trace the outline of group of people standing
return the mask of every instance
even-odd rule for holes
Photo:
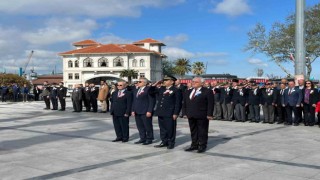
[[[13,102],[17,102],[21,101],[26,102],[31,100],[38,101],[39,99],[39,95],[40,95],[42,90],[37,86],[34,86],[33,91],[33,95],[30,94],[31,89],[32,90],[27,84],[22,84],[24,85],[20,87],[17,83],[12,83],[10,84],[4,84],[0,85],[0,89],[1,99],[2,102],[12,101]]]
[[[162,80],[152,84],[145,78],[141,78],[135,84],[131,86],[125,81],[119,81],[113,86],[116,88],[109,88],[105,81],[101,81],[100,88],[96,87],[94,83],[86,83],[84,87],[81,85],[75,85],[72,94],[72,99],[74,112],[82,112],[82,101],[87,112],[97,112],[97,105],[98,101],[101,103],[102,113],[107,112],[109,107],[108,103],[110,99],[110,113],[112,116],[116,137],[112,142],[129,142],[129,116],[134,117],[139,134],[139,140],[133,143],[137,144],[148,145],[153,143],[154,138],[153,123],[152,119],[157,115],[160,132],[161,143],[153,147],[160,148],[165,147],[172,150],[175,146],[177,118],[182,116],[188,120],[191,136],[191,145],[184,150],[188,151],[192,151],[196,150],[200,153],[205,152],[207,147],[208,137],[209,120],[221,120],[241,122],[249,121],[258,123],[260,122],[273,124],[274,123],[298,126],[300,122],[307,126],[314,126],[316,123],[315,115],[317,111],[317,105],[320,112],[320,93],[314,86],[312,81],[302,79],[298,80],[298,86],[295,86],[295,82],[284,79],[278,84],[270,82],[261,87],[254,82],[240,83],[236,78],[229,83],[218,83],[214,81],[210,84],[205,83],[204,79],[200,77],[195,77],[187,86],[183,86],[174,76],[165,76]],[[57,92],[54,94],[55,88],[47,88],[44,84],[43,96],[48,108],[51,93],[60,100],[62,109],[60,110],[65,110],[65,89],[62,82],[56,88]],[[263,112],[263,119],[261,118],[260,111],[261,107]]]

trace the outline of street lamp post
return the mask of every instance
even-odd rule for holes
[[[295,35],[295,75],[296,79],[304,78],[306,74],[306,62],[305,55],[306,57],[305,46],[305,19],[304,14],[305,4],[305,0],[296,0],[296,16]]]

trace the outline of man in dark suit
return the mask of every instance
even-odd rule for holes
[[[47,81],[45,81],[43,85],[43,89],[41,95],[42,96],[46,106],[47,107],[43,109],[48,110],[50,110],[50,92],[51,90]]]
[[[278,88],[276,92],[277,96],[276,106],[277,116],[278,116],[277,121],[278,121],[277,124],[287,123],[287,117],[285,107],[282,106],[282,99],[284,95],[285,89],[287,88],[285,83],[280,83],[280,85],[279,90]]]
[[[113,142],[121,141],[124,142],[128,142],[129,136],[129,117],[131,113],[132,105],[132,93],[126,89],[127,85],[127,83],[123,81],[121,81],[117,83],[117,89],[116,91],[112,93],[111,104],[112,104],[110,112],[111,116],[112,114],[114,127],[115,128],[116,138]]]
[[[217,83],[217,81],[213,81],[212,83],[211,81],[211,89],[214,96],[214,107],[213,118],[216,120],[221,120],[222,111],[221,110],[221,100],[220,102],[221,94],[221,90]]]
[[[235,109],[235,114],[236,122],[245,122],[246,120],[245,107],[248,105],[247,100],[247,92],[244,87],[244,84],[241,83],[237,86],[235,87],[238,88],[233,90],[233,94],[231,102],[234,105]]]
[[[83,90],[83,98],[84,104],[86,108],[86,112],[90,112],[91,107],[90,103],[90,99],[91,89],[89,86],[89,83],[87,82],[86,81],[85,86]]]
[[[275,91],[276,90],[272,88],[272,83],[268,82],[265,87],[262,91],[262,99],[263,113],[264,119],[263,123],[267,123],[272,124],[274,123],[274,112],[275,106],[277,99],[277,95]]]
[[[213,94],[211,90],[203,87],[204,79],[200,77],[195,77],[192,82],[193,90],[188,90],[185,94],[183,108],[184,115],[185,113],[185,118],[188,118],[190,129],[192,142],[190,147],[184,150],[189,151],[198,150],[198,153],[206,152],[208,137],[209,120],[213,118],[213,106],[214,98]]]
[[[226,83],[221,90],[222,109],[223,114],[223,118],[227,121],[232,121],[233,115],[233,108],[231,102],[232,97],[233,93],[233,90],[228,83]]]
[[[82,90],[80,85],[78,84],[76,84],[74,89],[73,90],[72,95],[72,99],[74,111],[72,112],[81,112],[81,105],[80,105],[82,98]]]
[[[302,99],[303,99],[301,90],[299,88],[295,88],[295,82],[293,81],[289,81],[289,88],[286,89],[282,98],[282,106],[286,108],[286,110],[288,121],[286,124],[287,125],[292,125],[293,122],[295,127],[299,125],[299,115],[297,109],[297,108],[301,106]],[[294,117],[295,117],[293,120],[292,113],[294,113]]]
[[[9,92],[8,86],[7,86],[3,84],[1,87],[1,92],[2,102],[6,102],[7,98],[7,95]]]
[[[20,87],[16,84],[18,83],[13,83],[12,87],[13,97],[13,101],[15,102],[19,101]]]
[[[66,99],[67,89],[68,88],[64,87],[64,83],[62,82],[59,83],[58,92],[58,98],[60,102],[61,108],[59,111],[65,111],[66,104],[66,100],[64,99]]]
[[[97,100],[99,92],[99,88],[94,86],[96,85],[93,83],[91,83],[90,86],[91,91],[90,94],[90,104],[93,110],[93,112],[97,112],[98,110],[98,104]]]
[[[154,138],[153,131],[152,116],[155,104],[155,98],[151,93],[150,87],[146,86],[148,82],[149,81],[145,78],[140,78],[138,82],[138,85],[139,89],[134,90],[133,94],[132,115],[133,116],[135,116],[136,124],[139,132],[140,140],[134,143],[137,144],[141,144],[145,145],[152,144],[152,142]]]
[[[175,144],[177,118],[178,118],[181,109],[182,101],[182,93],[180,90],[173,86],[175,81],[178,80],[172,76],[165,76],[163,81],[158,81],[157,83],[153,84],[152,88],[155,89],[156,93],[157,104],[155,113],[158,117],[158,121],[160,130],[160,137],[162,142],[158,145],[155,146],[156,148],[167,147],[167,149],[173,149]],[[164,87],[163,85],[159,89],[155,87],[163,82]]]
[[[56,86],[58,85],[55,83],[53,83],[51,89],[50,93],[50,97],[52,105],[53,108],[50,110],[58,110],[58,90]]]
[[[251,83],[251,87],[253,87],[249,90],[248,99],[248,104],[251,117],[250,116],[251,122],[253,122],[260,123],[260,107],[262,104],[261,91],[258,87],[256,83]]]

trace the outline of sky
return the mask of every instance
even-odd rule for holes
[[[18,73],[19,67],[25,67],[30,51],[35,50],[26,72],[32,67],[40,74],[51,73],[55,68],[57,72],[62,72],[62,59],[57,53],[74,49],[71,43],[87,39],[91,39],[104,44],[111,43],[130,43],[147,38],[152,38],[160,41],[167,45],[163,49],[163,53],[167,55],[169,60],[174,60],[178,58],[187,58],[192,62],[201,61],[207,64],[207,74],[214,74],[227,73],[241,77],[257,76],[255,71],[259,68],[264,70],[264,75],[286,76],[281,69],[262,54],[254,54],[242,51],[248,42],[247,33],[258,23],[262,23],[268,30],[274,22],[284,22],[286,17],[295,12],[295,0],[89,0],[12,0],[8,1],[0,0],[0,72]],[[320,59],[313,64],[312,78],[320,79]],[[320,2],[317,0],[306,0],[306,6],[309,7]],[[293,64],[288,63],[283,65],[294,73]]]

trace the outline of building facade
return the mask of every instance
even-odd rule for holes
[[[138,77],[145,77],[153,82],[162,78],[162,59],[166,57],[165,55],[161,53],[161,49],[164,44],[151,38],[148,38],[143,40],[135,42],[132,44],[101,44],[92,40],[86,40],[74,43],[75,49],[70,51],[65,52],[58,54],[62,57],[63,63],[63,80],[68,88],[72,88],[74,84],[83,84],[88,81],[89,82],[99,83],[100,80],[115,81],[121,79],[128,80],[125,78],[120,77],[120,72],[124,70],[138,70]]]

